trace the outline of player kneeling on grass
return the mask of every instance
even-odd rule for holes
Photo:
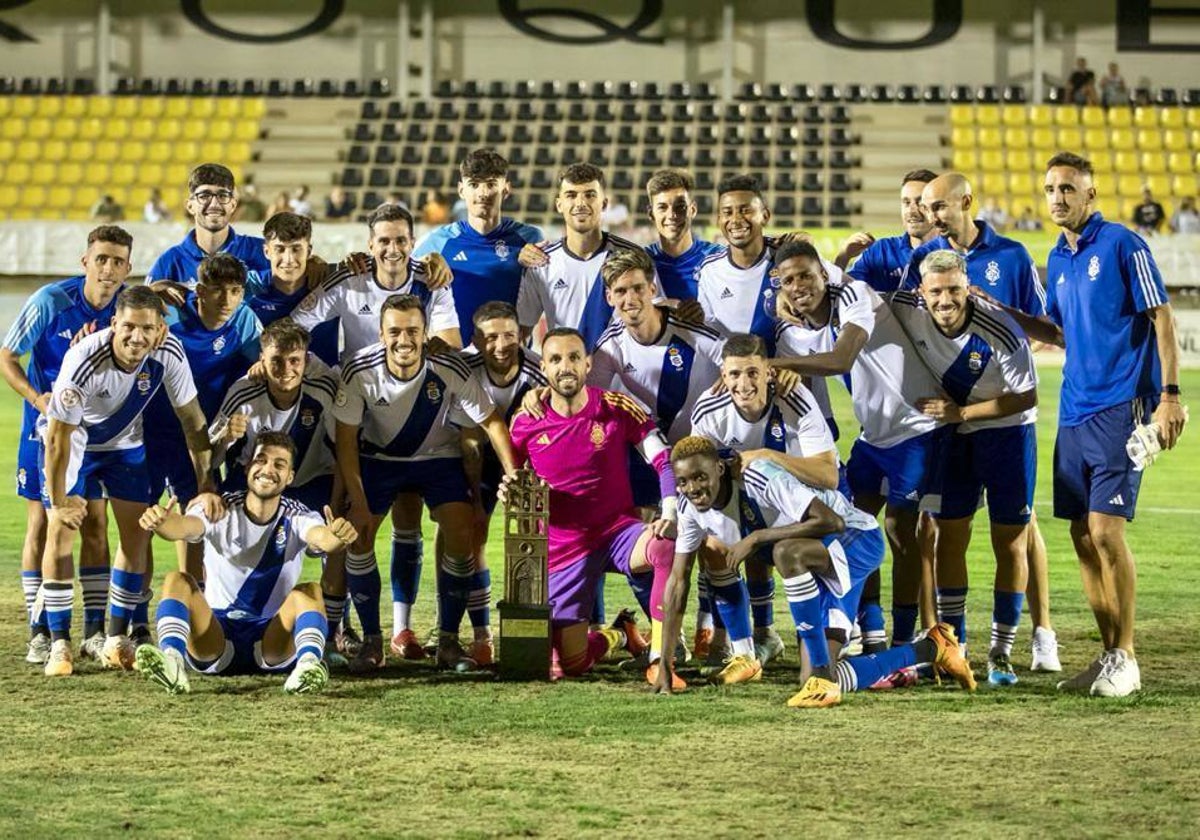
[[[319,583],[298,584],[305,552],[340,553],[358,536],[352,525],[325,508],[325,520],[299,503],[281,496],[294,477],[295,447],[289,435],[279,432],[262,432],[256,439],[254,452],[247,468],[247,491],[224,496],[224,515],[210,520],[201,504],[194,503],[185,515],[173,510],[174,501],[150,507],[141,518],[141,527],[169,540],[204,544],[205,589],[190,574],[172,571],[165,576],[157,616],[158,648],[143,644],[136,651],[136,668],[173,695],[190,691],[186,667],[210,674],[277,672],[296,662],[283,687],[287,693],[307,693],[322,689],[329,677],[322,659],[328,629]]]

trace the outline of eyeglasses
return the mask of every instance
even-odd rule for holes
[[[223,190],[218,192],[206,191],[196,192],[191,197],[203,206],[208,205],[214,201],[223,206],[228,204],[234,199],[234,192]]]

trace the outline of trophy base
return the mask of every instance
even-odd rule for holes
[[[515,604],[501,601],[498,605],[500,620],[499,648],[497,671],[499,679],[510,681],[549,681],[551,659],[551,640],[550,609],[549,605]]]

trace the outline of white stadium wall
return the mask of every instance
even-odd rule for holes
[[[1035,4],[1041,6],[1045,22],[1041,65],[1049,81],[1062,80],[1077,56],[1086,56],[1096,69],[1118,59],[1129,82],[1190,88],[1200,83],[1194,60],[1179,60],[1200,47],[1200,17],[1164,17],[1149,3],[1124,0],[1102,3],[1074,0],[1006,3],[981,0],[927,0],[776,2],[734,3],[734,64],[736,81],[1029,84],[1032,67],[1031,35]],[[719,80],[724,51],[721,39],[722,3],[714,0],[632,0],[600,3],[575,0],[465,0],[433,3],[435,79],[560,79]],[[247,3],[228,0],[129,0],[109,3],[115,35],[113,58],[117,74],[144,77],[323,77],[341,79],[386,75],[396,67],[397,9],[407,5],[413,29],[409,61],[425,62],[419,30],[424,0],[301,0]],[[0,11],[0,75],[20,76],[89,76],[94,63],[92,44],[98,4],[92,0],[34,0]],[[236,39],[251,36],[286,36],[312,23],[318,33],[263,44]],[[566,8],[594,16],[589,20],[535,14],[546,7]],[[1127,14],[1119,27],[1118,9],[1150,9],[1149,25],[1141,26]],[[880,49],[878,45],[926,38],[940,42],[910,49]],[[203,30],[196,19],[232,34],[222,37]],[[946,13],[936,27],[931,18],[935,6]],[[563,43],[568,39],[602,39],[598,44]]]

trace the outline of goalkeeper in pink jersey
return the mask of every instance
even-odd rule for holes
[[[554,649],[564,675],[582,675],[611,650],[623,646],[636,657],[645,648],[630,612],[621,612],[611,629],[589,632],[588,623],[597,587],[602,585],[606,571],[619,572],[632,579],[651,577],[648,603],[643,605],[652,618],[653,631],[648,681],[655,682],[661,645],[662,595],[673,557],[676,528],[675,484],[667,444],[643,408],[629,396],[584,385],[592,363],[581,334],[572,328],[551,329],[543,340],[541,366],[551,390],[541,419],[522,412],[513,419],[512,440],[515,463],[528,463],[549,487],[549,589]],[[658,472],[662,502],[661,517],[646,525],[637,515],[630,486],[627,453],[631,443]]]

